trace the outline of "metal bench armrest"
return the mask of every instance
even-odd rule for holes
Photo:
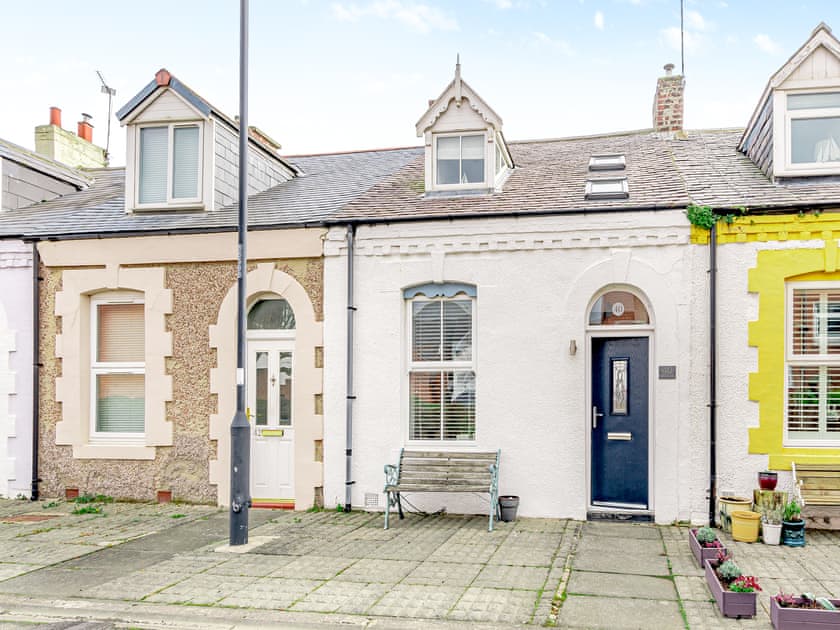
[[[398,470],[397,465],[387,464],[384,466],[385,480],[385,487],[393,486],[398,484]]]

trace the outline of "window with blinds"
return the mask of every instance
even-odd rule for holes
[[[201,136],[199,124],[173,124],[169,125],[143,127],[139,129],[139,136],[137,200],[138,204],[163,204],[182,201],[200,200],[201,194]]]
[[[123,297],[114,299],[101,298],[92,300],[92,350],[91,365],[93,432],[97,434],[142,434],[145,430],[145,305],[138,299]]]
[[[796,440],[808,440],[817,443],[840,440],[840,287],[816,289],[792,287],[789,293],[789,326],[790,330],[786,380],[786,429],[788,438]]]
[[[443,185],[483,183],[485,178],[484,169],[485,141],[483,135],[468,135],[464,136],[449,136],[437,138],[437,184]]]
[[[433,299],[417,298],[409,302],[411,315],[411,330],[409,382],[409,432],[411,440],[475,440],[475,369],[473,361],[473,299],[458,297],[453,299],[441,298]]]

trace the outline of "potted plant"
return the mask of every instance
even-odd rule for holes
[[[785,506],[783,518],[782,537],[783,544],[794,547],[805,546],[805,521],[801,517],[801,508],[794,497]]]
[[[781,592],[770,599],[770,615],[773,626],[777,630],[795,630],[812,627],[816,630],[823,630],[840,629],[840,600],[830,600],[826,598],[818,598],[809,593],[804,593],[798,597]]]
[[[770,509],[765,512],[762,519],[762,539],[765,544],[776,545],[780,544],[782,525],[782,515],[780,510],[776,509]]]
[[[727,617],[734,618],[753,617],[756,613],[756,603],[757,591],[761,590],[757,580],[754,576],[744,576],[739,568],[729,555],[719,554],[716,560],[706,560],[704,564],[705,575],[709,589],[717,603],[722,614]]]
[[[703,562],[707,559],[716,559],[718,552],[726,552],[725,548],[718,538],[715,530],[710,527],[702,527],[697,529],[693,528],[689,530],[689,542],[690,548],[699,566],[703,568]]]

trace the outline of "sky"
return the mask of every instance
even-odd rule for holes
[[[460,55],[463,77],[502,118],[508,141],[606,133],[650,127],[654,88],[666,62],[680,70],[680,0],[250,0],[248,120],[280,142],[285,155],[421,145],[413,126],[453,77],[456,56]],[[235,0],[145,0],[141,4],[116,1],[0,0],[0,138],[34,149],[34,126],[48,122],[50,105],[63,109],[63,126],[74,131],[83,111],[93,116],[95,144],[107,145],[108,96],[102,93],[97,69],[115,91],[114,112],[142,89],[162,66],[227,115],[236,116],[239,106],[239,2]],[[685,128],[744,127],[768,79],[799,47],[821,21],[840,31],[840,0],[685,0]],[[110,142],[111,165],[125,164],[125,130],[112,118]]]

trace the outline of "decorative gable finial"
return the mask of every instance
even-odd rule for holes
[[[456,55],[455,82],[455,100],[456,106],[460,107],[462,99],[462,87],[461,74],[460,57],[459,53]]]

